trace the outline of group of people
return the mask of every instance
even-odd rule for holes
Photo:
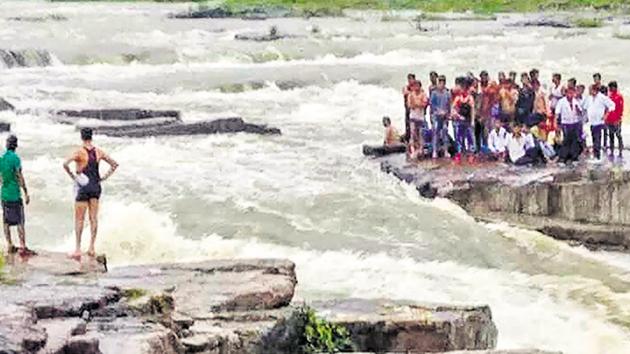
[[[95,244],[98,227],[98,218],[99,200],[101,193],[101,183],[110,177],[118,167],[117,162],[110,157],[102,150],[93,145],[92,139],[93,131],[89,128],[83,128],[81,132],[82,146],[64,162],[63,167],[74,183],[75,217],[75,250],[68,256],[76,260],[81,260],[81,242],[86,212],[89,216],[91,235],[87,256],[96,257]],[[18,139],[15,135],[9,135],[6,141],[6,152],[0,157],[1,199],[2,203],[4,231],[6,239],[7,251],[10,255],[17,254],[23,257],[35,256],[37,253],[27,247],[26,242],[24,204],[28,205],[31,201],[22,170],[21,159],[17,153]],[[99,165],[102,160],[110,165],[109,171],[104,175],[100,176]],[[11,227],[17,227],[19,240],[19,247],[14,244],[11,234]],[[70,168],[73,163],[75,168]]]
[[[424,90],[421,81],[413,74],[408,75],[408,82],[403,88],[405,115],[405,135],[398,135],[389,118],[385,117],[383,123],[386,129],[384,145],[391,146],[406,142],[408,158],[413,159],[451,157],[458,162],[464,157],[470,159],[504,160],[518,165],[533,164],[543,164],[549,161],[573,162],[591,150],[593,160],[601,161],[604,155],[613,158],[616,147],[620,158],[623,153],[623,140],[621,134],[624,102],[615,80],[604,86],[600,73],[593,74],[593,81],[588,87],[571,78],[564,85],[561,74],[553,74],[551,85],[547,91],[540,83],[538,69],[521,74],[517,84],[517,72],[499,73],[496,81],[491,79],[487,71],[482,71],[477,78],[472,73],[456,78],[452,88],[446,88],[446,77],[435,72],[430,73],[428,90]],[[449,127],[452,123],[453,135],[449,134]]]

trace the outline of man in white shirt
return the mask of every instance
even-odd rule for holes
[[[593,146],[594,157],[599,160],[601,158],[602,132],[605,128],[605,124],[604,119],[607,112],[614,111],[616,107],[614,102],[607,96],[601,93],[598,86],[595,84],[590,87],[589,94],[582,103],[583,109],[586,113],[586,116],[591,126],[591,131]]]
[[[507,144],[507,149],[511,162],[517,165],[543,164],[546,162],[543,154],[540,148],[536,146],[533,136],[527,130],[523,131],[523,128],[519,125],[515,125],[512,134],[508,135]]]
[[[576,98],[575,99],[576,92],[574,87],[568,87],[566,90],[566,96],[559,100],[555,110],[556,119],[562,129],[564,139],[562,153],[559,153],[561,160],[565,162],[572,161],[577,161],[582,151],[582,147],[580,143],[581,123],[582,106]]]
[[[491,131],[488,136],[488,147],[491,157],[499,160],[500,162],[505,160],[506,149],[508,134],[504,127],[502,122],[498,118],[495,122],[495,127]]]

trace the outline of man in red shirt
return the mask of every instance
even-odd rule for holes
[[[623,150],[623,142],[621,132],[621,126],[624,108],[624,100],[622,95],[618,91],[618,85],[616,81],[611,81],[608,86],[610,99],[615,103],[615,110],[609,112],[605,119],[606,126],[610,144],[609,143],[611,158],[614,154],[614,150],[615,136],[619,144],[619,153],[618,155],[621,159]]]

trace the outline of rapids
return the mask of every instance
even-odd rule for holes
[[[489,304],[499,328],[499,348],[537,347],[572,354],[627,354],[630,350],[630,255],[573,248],[539,234],[502,225],[480,224],[446,200],[425,201],[411,188],[380,172],[378,163],[362,156],[361,144],[381,141],[380,116],[391,115],[399,129],[402,125],[401,88],[407,72],[415,72],[424,80],[432,68],[450,77],[468,71],[526,70],[537,66],[545,83],[555,70],[584,82],[597,70],[608,80],[616,79],[629,97],[630,73],[627,69],[630,41],[613,38],[613,33],[630,30],[620,22],[593,30],[506,27],[517,15],[503,16],[496,22],[440,22],[423,24],[432,31],[421,33],[407,20],[381,22],[376,13],[353,13],[349,19],[281,19],[264,21],[167,19],[168,14],[186,9],[188,4],[2,2],[0,6],[0,50],[44,50],[52,56],[48,67],[0,68],[0,96],[12,102],[21,114],[0,111],[0,119],[10,121],[21,142],[19,150],[33,201],[27,209],[27,236],[35,247],[70,251],[72,243],[72,186],[60,165],[80,140],[72,127],[55,123],[47,112],[52,109],[132,107],[181,110],[184,121],[238,115],[254,123],[264,123],[282,128],[282,137],[248,135],[138,139],[97,137],[97,143],[116,159],[122,167],[105,186],[98,247],[114,265],[234,257],[285,257],[297,262],[300,298],[382,297],[434,302]],[[274,23],[281,33],[300,35],[293,39],[262,43],[233,40],[235,33],[264,32]],[[47,17],[45,21],[14,21],[16,17]]]

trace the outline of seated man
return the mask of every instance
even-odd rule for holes
[[[397,130],[392,126],[390,117],[385,116],[382,120],[384,128],[385,126],[384,146],[395,146],[401,144],[401,137]]]
[[[508,136],[507,145],[507,149],[510,161],[517,166],[524,165],[545,163],[544,157],[540,149],[536,145],[534,140],[530,133],[522,131],[522,126],[517,124],[513,128],[513,133]]]
[[[506,146],[507,142],[508,134],[500,120],[497,120],[494,122],[495,126],[489,134],[488,139],[488,148],[490,157],[500,161],[504,161],[506,156]]]

